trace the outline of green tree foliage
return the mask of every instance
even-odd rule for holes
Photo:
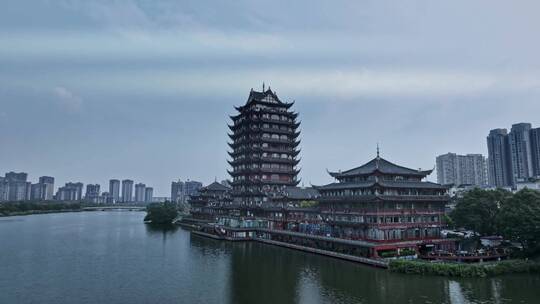
[[[172,224],[172,221],[177,217],[178,213],[177,207],[174,203],[168,202],[162,203],[154,203],[147,206],[147,214],[144,219],[144,221],[148,221],[153,224],[157,224],[162,225]]]
[[[496,190],[494,191],[475,189],[466,193],[462,198],[458,199],[456,207],[450,216],[452,220],[457,227],[462,227],[476,231],[483,235],[501,235],[506,239],[521,243],[525,250],[526,256],[536,255],[540,253],[540,192],[528,189],[524,189],[514,194],[503,190]]]
[[[304,200],[300,202],[300,207],[303,208],[313,208],[318,206],[318,202],[317,201],[309,200]]]
[[[536,252],[540,252],[540,192],[525,189],[518,192],[506,200],[499,211],[498,220],[498,224],[501,233],[504,237],[513,241],[520,242],[528,252],[532,253]]]
[[[411,274],[448,276],[457,277],[482,277],[493,276],[512,273],[540,273],[540,263],[531,261],[519,260],[511,260],[494,263],[467,264],[463,263],[432,263],[423,261],[397,260],[391,260],[389,263],[389,269],[393,272]]]
[[[451,218],[454,224],[458,227],[462,227],[473,230],[483,235],[492,235],[497,234],[498,230],[497,223],[497,218],[501,207],[508,198],[511,197],[511,193],[505,190],[485,191],[477,188],[465,193],[463,197],[459,199],[455,209],[451,214]]]
[[[81,203],[71,203],[48,201],[39,202],[37,201],[29,201],[27,202],[6,202],[0,203],[0,214],[5,216],[15,214],[25,214],[45,212],[63,211],[67,211],[71,210],[75,211],[81,209]]]

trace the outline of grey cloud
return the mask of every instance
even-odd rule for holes
[[[213,180],[215,175],[226,178],[226,124],[234,106],[243,103],[250,88],[258,88],[264,80],[285,100],[295,99],[302,123],[302,177],[305,182],[322,183],[328,180],[324,168],[345,169],[372,157],[378,141],[389,159],[414,167],[432,167],[435,154],[449,152],[485,152],[485,137],[490,128],[507,127],[513,122],[528,121],[540,126],[537,114],[540,110],[540,42],[537,38],[539,1],[399,1],[240,1],[34,0],[5,0],[0,11],[0,111],[10,114],[0,121],[21,121],[20,125],[3,124],[2,140],[16,152],[0,151],[0,167],[58,176],[58,182],[74,178],[106,184],[108,178],[117,176],[141,179],[156,187],[156,194],[165,195],[171,179],[179,177]],[[40,149],[39,161],[32,152]]]
[[[66,88],[61,86],[53,88],[53,94],[57,97],[58,105],[67,112],[76,113],[81,112],[83,104],[83,100],[72,92]]]

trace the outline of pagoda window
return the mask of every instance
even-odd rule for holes
[[[273,139],[279,139],[280,137],[280,136],[276,134],[272,134],[271,137]]]

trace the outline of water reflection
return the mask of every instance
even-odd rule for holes
[[[174,225],[159,225],[145,224],[146,230],[149,234],[172,234],[178,230],[178,226]]]
[[[28,216],[24,220],[2,221],[0,232],[1,247],[0,262],[0,303],[90,304],[95,303],[226,303],[234,304],[253,303],[338,303],[540,303],[540,275],[510,275],[487,279],[453,279],[394,274],[387,271],[320,256],[258,243],[231,243],[193,236],[187,231],[173,227],[155,227],[142,224],[144,214],[138,213],[96,212],[82,213]]]
[[[539,295],[536,286],[540,286],[539,278],[528,275],[477,279],[466,279],[450,280],[444,277],[395,274],[387,271],[339,260],[258,243],[232,243],[216,241],[195,236],[191,238],[192,245],[204,255],[221,254],[230,255],[228,303],[335,303],[339,304],[352,303],[447,303],[451,304],[474,303],[508,303],[509,299],[514,299],[518,303],[530,303],[525,299],[537,299]],[[529,284],[531,289],[523,290]]]

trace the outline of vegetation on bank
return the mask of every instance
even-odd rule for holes
[[[540,255],[540,192],[528,189],[524,189],[514,194],[510,192],[500,189],[496,190],[487,190],[475,189],[465,193],[463,197],[458,199],[456,206],[450,215],[450,223],[456,227],[463,227],[479,233],[484,236],[495,235],[501,235],[506,239],[521,244],[524,250],[520,254],[528,257]]]
[[[65,211],[78,211],[82,208],[80,203],[70,203],[47,201],[42,202],[6,202],[0,203],[0,216],[23,215],[27,214],[40,213],[45,213]]]
[[[148,205],[146,210],[147,214],[144,219],[144,221],[152,224],[161,225],[170,225],[174,219],[178,216],[178,212],[176,204],[169,202],[163,202],[161,203],[153,203]]]
[[[393,260],[388,263],[390,271],[398,273],[426,275],[433,275],[459,277],[485,277],[513,273],[540,273],[540,262],[521,260],[511,260],[489,263],[474,264],[454,263],[436,263],[417,260]]]

